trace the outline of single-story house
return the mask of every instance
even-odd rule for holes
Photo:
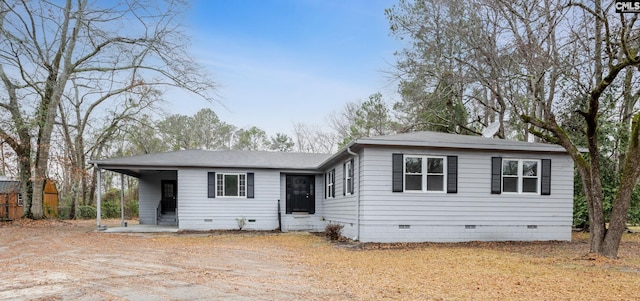
[[[139,216],[141,224],[175,223],[182,230],[238,229],[241,221],[245,221],[244,230],[322,231],[329,222],[343,225],[343,235],[362,242],[436,242],[528,240],[571,240],[573,200],[573,161],[563,148],[553,145],[430,132],[416,132],[402,134],[364,138],[353,141],[334,154],[322,154],[225,150],[221,151],[191,150],[91,161],[97,168],[122,173],[139,179]]]

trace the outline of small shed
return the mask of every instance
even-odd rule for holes
[[[6,181],[0,181],[0,221],[8,221],[16,219],[21,217],[23,213],[22,205],[23,205],[21,193],[21,186],[19,181]]]
[[[58,191],[54,181],[50,179],[46,179],[43,191],[43,199],[44,211],[45,215],[49,218],[58,218]]]

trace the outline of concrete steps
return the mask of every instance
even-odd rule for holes
[[[158,220],[158,225],[167,226],[177,226],[177,217],[175,212],[165,212],[161,214],[159,219]]]

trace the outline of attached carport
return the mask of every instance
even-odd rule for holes
[[[107,230],[106,226],[102,224],[101,218],[102,178],[102,171],[106,170],[118,173],[120,174],[120,189],[121,223],[119,231],[112,230],[106,232],[173,232],[177,231],[177,225],[166,225],[152,229],[153,226],[158,226],[160,211],[160,204],[162,204],[162,195],[164,192],[164,187],[160,186],[166,184],[160,181],[157,193],[158,197],[153,200],[145,200],[142,202],[147,202],[151,201],[156,209],[152,215],[152,219],[146,218],[144,226],[138,225],[131,227],[125,224],[124,211],[124,175],[129,176],[139,179],[152,178],[156,175],[165,174],[171,174],[174,180],[177,176],[177,168],[168,166],[158,166],[156,162],[136,162],[139,164],[132,164],[139,156],[120,158],[101,160],[93,160],[89,162],[97,169],[97,179],[96,208],[97,214],[96,219],[97,229],[102,231]],[[176,200],[176,190],[175,185],[172,191],[174,200],[174,208]],[[139,212],[144,193],[139,196]],[[156,192],[148,190],[147,194]],[[177,211],[175,213],[177,218]]]

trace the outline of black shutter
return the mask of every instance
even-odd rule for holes
[[[403,154],[392,154],[392,192],[403,192]]]
[[[501,175],[502,161],[501,157],[492,157],[491,166],[491,193],[494,194],[501,194]]]
[[[292,191],[291,182],[290,176],[286,176],[286,214],[290,214],[292,213],[292,209],[291,192]]]
[[[350,161],[350,166],[349,175],[351,180],[350,189],[350,194],[355,194],[355,170],[354,161],[353,157]]]
[[[328,192],[327,187],[329,174],[327,171],[324,175],[324,194],[325,200],[328,196]]]
[[[551,181],[551,159],[542,159],[541,162],[542,163],[541,168],[541,175],[542,173],[541,182],[541,195],[550,195]]]
[[[247,198],[254,198],[254,173],[247,173],[247,188],[246,186],[247,192]]]
[[[343,196],[347,195],[346,194],[346,174],[347,172],[346,167],[346,163],[343,163]]]
[[[336,185],[335,180],[335,169],[333,169],[331,173],[331,180],[333,184],[332,187],[332,192],[331,196],[335,198],[335,189]]]
[[[447,193],[457,193],[458,181],[458,157],[456,156],[447,156]]]
[[[216,194],[216,179],[215,172],[208,172],[208,198],[215,198]]]

